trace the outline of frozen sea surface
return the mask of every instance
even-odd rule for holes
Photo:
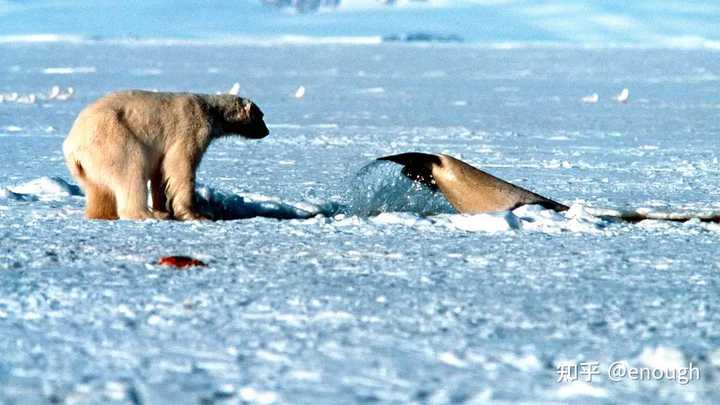
[[[0,403],[389,403],[525,403],[718,403],[720,399],[720,260],[717,255],[720,225],[647,221],[632,225],[597,220],[586,212],[591,208],[702,212],[719,211],[720,59],[715,51],[540,48],[497,50],[471,45],[415,46],[392,44],[369,46],[166,46],[98,43],[5,44],[0,46],[0,364]],[[80,108],[111,89],[130,88],[224,92],[235,82],[264,109],[272,134],[259,142],[227,138],[212,144],[198,172],[199,195],[207,209],[246,219],[209,223],[85,221],[82,216],[84,200],[64,166],[60,145]],[[503,213],[472,216],[455,215],[444,201],[404,179],[391,163],[371,163],[374,157],[407,151],[446,152],[503,178],[573,206],[569,213],[557,214],[529,206]],[[604,375],[614,360],[638,367],[677,368],[692,363],[701,369],[701,378],[684,386],[675,381],[611,381]],[[567,362],[598,362],[600,373],[592,382],[558,383],[557,366]],[[178,271],[155,264],[160,255],[192,255],[210,266]],[[76,90],[68,100],[45,99],[54,85]],[[623,105],[612,98],[627,87],[630,101]],[[597,92],[597,103],[581,102],[581,98]],[[300,85],[307,89],[302,99],[293,96]]]

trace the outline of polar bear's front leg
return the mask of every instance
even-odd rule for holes
[[[177,148],[168,152],[163,162],[163,173],[165,177],[166,190],[166,196],[170,204],[174,218],[182,221],[193,220],[202,220],[207,219],[195,211],[194,206],[195,170],[197,165],[192,158]]]
[[[120,183],[116,185],[115,193],[115,197],[117,201],[117,211],[119,219],[132,219],[139,220],[156,218],[147,207],[147,181],[140,176],[127,178],[124,183]]]
[[[169,216],[167,202],[165,180],[161,168],[158,168],[152,176],[150,180],[152,203],[152,207],[156,215],[162,215]]]

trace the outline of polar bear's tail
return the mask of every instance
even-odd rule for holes
[[[80,161],[75,154],[76,148],[72,143],[71,136],[67,136],[69,137],[63,142],[63,152],[68,169],[72,175],[75,178],[82,183],[82,182],[86,177],[85,171]]]
[[[70,153],[65,155],[66,165],[71,174],[74,178],[82,183],[86,178],[86,174],[81,162]]]

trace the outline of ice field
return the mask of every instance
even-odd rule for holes
[[[177,404],[182,403],[429,403],[718,403],[720,399],[720,224],[646,221],[631,225],[596,218],[592,208],[703,214],[719,211],[720,57],[709,27],[699,40],[670,45],[664,41],[609,46],[557,44],[465,42],[444,44],[366,43],[362,40],[219,41],[182,38],[156,39],[92,38],[93,29],[80,26],[81,36],[3,38],[0,51],[0,404],[73,403]],[[232,220],[196,223],[168,221],[88,221],[83,218],[84,197],[65,167],[60,146],[77,113],[89,102],[114,89],[134,88],[211,93],[228,90],[234,83],[263,109],[271,134],[255,142],[232,136],[212,143],[198,171],[198,198],[203,210]],[[458,215],[443,198],[403,177],[397,165],[372,159],[410,151],[451,154],[506,180],[573,207],[564,214],[532,206],[486,215]],[[616,361],[628,367],[670,370],[697,367],[700,379],[611,380],[607,374]],[[558,382],[563,364],[598,364],[592,381]],[[188,255],[207,262],[208,267],[177,269],[156,265],[160,256]],[[626,87],[630,92],[626,104],[614,99]]]
[[[583,207],[638,207],[699,212],[720,210],[716,140],[718,135],[717,54],[701,51],[490,49],[468,45],[288,46],[147,46],[28,44],[4,46],[3,92],[42,96],[54,85],[76,88],[70,100],[0,103],[1,132],[0,191],[0,378],[3,402],[31,403],[36,401],[168,403],[180,401],[337,402],[448,402],[605,400],[717,402],[720,353],[717,245],[720,225],[647,222],[632,225],[600,221],[583,213]],[[64,167],[60,145],[79,108],[111,89],[132,87],[201,91],[225,90],[234,81],[264,109],[272,135],[257,142],[228,137],[211,145],[198,173],[200,194],[217,206],[225,203],[250,219],[210,223],[84,221],[83,200]],[[525,207],[510,213],[474,216],[453,215],[446,204],[406,180],[392,163],[369,164],[374,157],[413,150],[450,153],[517,184],[575,206],[568,215]],[[622,359],[640,367],[647,362],[675,368],[690,361],[702,368],[702,378],[689,384],[629,381],[616,383],[598,377],[590,384],[557,383],[556,365],[564,361],[599,361],[602,368]],[[176,270],[153,265],[161,255],[187,254],[209,262],[208,269]],[[633,91],[627,105],[611,99],[624,86]],[[600,96],[596,104],[582,103],[581,98],[596,91]],[[301,100],[292,96],[300,84],[308,89]]]

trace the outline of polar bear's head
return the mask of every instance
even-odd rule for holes
[[[223,127],[224,131],[228,133],[232,133],[241,135],[247,138],[257,139],[262,138],[268,135],[269,131],[263,119],[264,114],[255,103],[248,99],[232,95],[225,95],[223,98],[223,109],[222,119],[224,120]]]

